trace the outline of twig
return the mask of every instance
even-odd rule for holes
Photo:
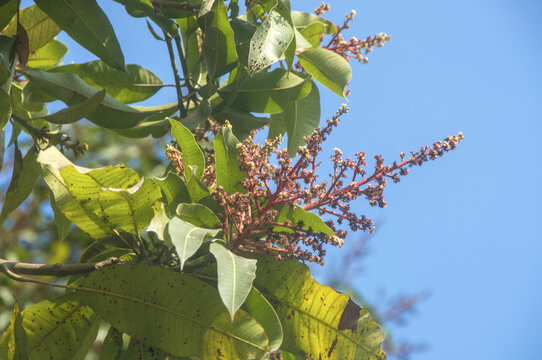
[[[122,261],[116,257],[112,257],[101,262],[93,263],[69,264],[38,264],[18,262],[13,262],[2,259],[0,259],[0,272],[4,273],[11,278],[17,281],[27,281],[17,275],[23,274],[24,275],[47,276],[64,277],[79,274],[86,274],[102,268],[106,266],[122,263]]]
[[[164,30],[164,35],[166,42],[167,47],[174,76],[177,95],[178,101],[178,105],[180,112],[181,118],[187,117],[187,111],[184,105],[183,101],[183,97],[181,89],[180,78],[174,55],[171,38]]]

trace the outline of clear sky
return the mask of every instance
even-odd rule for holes
[[[540,144],[542,107],[541,32],[542,2],[533,0],[471,0],[437,1],[430,0],[350,1],[332,1],[331,18],[339,23],[353,7],[358,11],[350,35],[360,37],[385,32],[392,36],[392,42],[372,54],[368,65],[353,64],[352,94],[347,105],[352,109],[328,143],[329,148],[340,147],[346,156],[362,150],[369,156],[382,153],[389,162],[397,159],[398,152],[414,150],[462,130],[466,138],[456,151],[412,171],[400,184],[387,186],[387,209],[370,208],[363,199],[356,203],[357,210],[384,223],[370,241],[371,254],[363,263],[365,270],[355,280],[355,287],[369,299],[377,299],[378,290],[385,288],[389,294],[429,291],[431,295],[406,327],[393,332],[401,338],[430,344],[429,350],[413,357],[418,360],[474,359],[479,360],[542,359],[542,266],[539,259],[542,254],[542,191],[539,185],[542,175],[537,159]],[[151,38],[143,20],[132,20],[118,3],[100,0],[112,20],[128,63],[137,63],[153,71],[166,83],[173,83],[165,46]],[[65,61],[83,62],[95,58],[61,34],[71,50]],[[323,116],[331,116],[342,101],[330,92],[322,88]],[[165,89],[151,103],[162,104],[175,101],[175,94]],[[311,11],[320,1],[293,1],[293,9]],[[340,259],[333,253],[327,260],[332,264]],[[351,235],[346,242],[357,242],[357,235]]]

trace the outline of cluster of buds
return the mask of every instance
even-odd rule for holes
[[[351,231],[361,230],[370,232],[374,230],[373,222],[365,216],[354,213],[349,206],[351,202],[362,196],[373,206],[386,207],[386,202],[383,196],[388,179],[398,182],[401,176],[407,175],[409,167],[418,166],[429,160],[433,160],[454,149],[463,138],[461,133],[420,149],[408,158],[400,152],[401,161],[386,166],[381,156],[376,156],[374,168],[370,175],[366,171],[367,162],[363,152],[356,153],[354,159],[348,158],[344,159],[339,149],[334,149],[330,159],[333,164],[333,172],[328,180],[318,181],[317,169],[320,164],[316,158],[322,150],[322,144],[333,129],[338,125],[340,116],[348,111],[345,105],[326,124],[305,138],[306,145],[298,148],[298,156],[295,162],[289,157],[286,149],[279,150],[281,137],[257,145],[250,137],[237,146],[239,167],[247,175],[242,184],[244,193],[228,193],[215,186],[213,193],[215,198],[224,209],[224,230],[229,247],[236,251],[269,254],[278,258],[289,257],[324,264],[325,244],[341,246],[347,233],[341,226],[345,222]],[[326,220],[327,226],[335,232],[333,237],[316,231],[301,221],[295,223],[280,214],[286,207],[292,212],[302,210],[316,212]]]
[[[327,12],[330,11],[330,5],[323,2],[314,10],[314,13],[317,15],[322,15]]]
[[[375,34],[374,36],[369,36],[365,39],[360,39],[353,37],[348,40],[345,40],[342,33],[345,30],[350,28],[350,22],[352,22],[356,13],[353,9],[347,16],[342,26],[338,26],[336,31],[331,39],[324,48],[332,51],[344,57],[348,61],[352,58],[356,59],[361,62],[366,63],[370,60],[365,56],[372,51],[374,47],[381,47],[385,45],[385,43],[392,39],[391,37],[384,33]]]

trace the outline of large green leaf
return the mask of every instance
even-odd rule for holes
[[[119,70],[109,66],[104,62],[100,60],[79,64],[71,64],[54,68],[53,72],[67,72],[75,74],[90,85],[98,88],[105,89],[110,96],[121,102],[126,104],[143,101],[152,96],[163,87],[162,81],[152,72],[138,65],[132,64],[126,65],[124,70]]]
[[[198,145],[191,131],[179,122],[171,119],[170,122],[172,129],[172,134],[181,149],[183,159],[183,163],[185,167],[185,177],[188,181],[192,176],[192,171],[187,167],[192,166],[196,166],[195,174],[198,179],[201,179],[205,168],[205,158],[202,151]]]
[[[26,65],[27,68],[32,69],[42,69],[46,70],[51,68],[60,62],[64,55],[68,52],[68,48],[63,42],[56,40],[52,40],[36,51],[31,55]]]
[[[87,99],[86,99],[81,102],[67,108],[61,110],[53,114],[48,115],[40,118],[48,122],[56,124],[67,124],[75,122],[81,119],[90,115],[97,109],[104,99],[106,94],[105,89],[96,93]]]
[[[12,178],[4,199],[0,216],[0,225],[4,222],[9,214],[23,203],[29,195],[30,195],[36,184],[40,174],[40,167],[36,160],[37,158],[37,153],[34,147],[31,147],[23,159],[18,148],[15,149],[13,172]]]
[[[269,256],[259,256],[257,274],[254,284],[273,305],[281,320],[284,331],[284,338],[281,349],[299,355],[313,359],[331,359],[382,360],[387,357],[381,348],[384,335],[381,329],[371,318],[367,311],[359,307],[345,294],[340,293],[329,287],[318,284],[311,276],[307,266],[295,260],[289,260],[279,261]]]
[[[66,103],[69,106],[75,105],[96,94],[100,90],[89,85],[74,74],[70,73],[57,73],[47,72],[40,70],[29,70],[24,73],[29,79],[31,83],[35,85],[51,96]],[[117,129],[130,128],[149,116],[150,114],[132,108],[120,102],[107,94],[99,107],[87,118],[101,127]]]
[[[57,23],[60,28],[68,33],[74,40],[101,59],[109,65],[122,70],[124,67],[124,57],[112,26],[107,17],[95,0],[35,0],[36,4]]]
[[[69,295],[39,302],[28,308],[21,313],[22,319],[22,325],[27,336],[26,355],[29,360],[53,359],[84,359],[88,351],[94,343],[99,327],[99,319],[90,307],[84,305],[77,301],[74,296]],[[11,336],[7,331],[3,336]]]
[[[60,28],[48,15],[35,5],[33,5],[20,11],[19,16],[19,20],[27,32],[29,40],[29,51],[32,52],[36,51],[49,42],[60,32]],[[2,33],[7,36],[14,36],[17,32],[17,20],[15,17]]]
[[[181,219],[199,227],[212,228],[217,228],[221,223],[217,216],[207,207],[201,204],[192,204],[182,203],[177,207],[176,212]]]
[[[117,227],[127,232],[134,234],[138,234],[144,230],[150,222],[154,215],[152,204],[162,196],[159,187],[153,182],[147,178],[143,177],[138,183],[132,187],[125,189],[118,189],[114,188],[102,189],[98,198],[102,211],[108,222],[112,227]]]
[[[159,267],[140,265],[114,265],[94,272],[79,281],[72,287],[81,300],[90,306],[114,327],[149,345],[156,346],[172,354],[180,356],[193,356],[205,359],[223,358],[228,359],[261,359],[268,351],[268,340],[262,327],[244,311],[239,311],[232,322],[215,288],[189,275],[180,274]]]
[[[324,24],[326,28],[326,34],[333,34],[337,30],[337,26],[332,22],[322,17],[318,16],[314,14],[301,12],[297,11],[292,11],[291,16],[297,30],[302,31],[308,26],[316,22],[320,22]]]
[[[174,213],[180,203],[191,203],[191,200],[187,185],[181,177],[174,172],[170,171],[164,178],[158,178],[154,177],[153,179],[160,187],[164,196],[169,209],[170,213]]]
[[[224,190],[231,193],[236,192],[247,192],[242,186],[242,180],[246,178],[246,173],[245,173],[239,169],[237,145],[239,144],[239,140],[233,134],[231,128],[224,126],[221,133],[215,135],[214,142],[216,177],[217,185],[222,186]]]
[[[299,60],[304,69],[317,80],[329,89],[338,95],[344,98],[344,89],[351,79],[352,73],[349,63],[340,55],[327,49],[321,48],[317,48],[315,49],[308,49],[299,54],[298,53]]]
[[[289,102],[298,99],[305,97],[310,91],[311,87],[310,79],[311,78],[282,69],[276,69],[270,72],[261,72],[256,74],[252,77],[245,79],[241,82],[236,98],[233,103],[234,107],[250,112],[265,113],[278,113],[283,112]],[[229,96],[235,89],[235,84],[231,84],[218,91],[224,96]]]
[[[17,302],[15,302],[14,308],[8,328],[4,332],[2,337],[0,340],[0,359],[4,360],[28,360],[28,347],[27,345],[28,341],[26,332],[22,324],[22,319]]]
[[[283,57],[285,52],[294,38],[294,29],[292,25],[291,19],[288,19],[289,13],[282,2],[283,1],[279,1],[276,6],[272,9],[263,23],[259,25],[252,38],[250,44],[250,49],[248,61],[250,73],[254,74],[266,68],[279,60]]]
[[[229,72],[236,66],[238,57],[236,50],[234,39],[234,34],[228,19],[227,9],[223,0],[215,0],[210,9],[206,14],[199,19],[200,25],[204,31],[203,52],[204,58],[211,81]]]
[[[233,321],[236,313],[246,299],[252,287],[252,283],[256,275],[256,260],[246,258],[236,255],[219,243],[214,242],[210,246],[209,251],[216,257],[217,265],[218,289],[222,300],[229,312]]]
[[[167,230],[166,241],[174,246],[179,258],[180,268],[183,271],[185,261],[197,252],[203,243],[204,239],[207,235],[214,236],[221,230],[217,229],[209,229],[197,227],[192,224],[177,217],[173,217],[169,222],[167,226]]]
[[[283,337],[283,332],[281,323],[275,310],[266,298],[253,286],[241,308],[246,311],[260,323],[263,327],[269,340],[269,346],[271,351],[277,351],[282,343]]]
[[[68,219],[66,217],[58,207],[55,202],[54,195],[50,189],[50,199],[51,207],[53,211],[55,224],[57,232],[57,236],[58,240],[64,240],[68,234],[70,230],[71,226],[71,221]]]
[[[289,157],[292,157],[296,155],[299,146],[303,146],[305,143],[304,137],[312,133],[318,127],[320,120],[320,98],[317,86],[313,82],[310,94],[299,100],[291,102],[286,108],[284,112],[277,114],[272,114],[270,118],[270,123],[269,138],[274,138],[279,134],[283,134],[285,129],[288,135],[288,140],[287,144]]]
[[[42,174],[47,184],[54,194],[56,204],[68,219],[96,240],[105,238],[112,234],[114,229],[118,228],[136,234],[142,231],[149,223],[153,215],[152,204],[161,197],[160,188],[151,181],[145,178],[140,178],[135,171],[127,168],[123,165],[111,166],[93,170],[72,165],[56,148],[52,147],[40,153],[38,160],[42,165]]]

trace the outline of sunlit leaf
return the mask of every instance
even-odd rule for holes
[[[40,9],[52,18],[56,24],[78,43],[101,59],[109,65],[122,70],[124,67],[124,57],[112,26],[107,17],[95,0],[35,0]]]
[[[93,272],[72,286],[80,300],[89,305],[114,327],[149,345],[156,346],[172,354],[180,356],[193,356],[205,359],[214,359],[218,354],[225,359],[261,359],[268,350],[268,341],[263,328],[243,310],[238,311],[233,322],[221,301],[217,289],[189,275],[180,274],[160,267],[140,265],[115,265]]]
[[[68,48],[63,42],[56,40],[51,40],[46,44],[35,52],[30,58],[26,65],[27,68],[38,69],[42,69],[46,70],[51,68],[58,64],[66,53],[68,52]]]
[[[215,135],[214,142],[216,177],[217,185],[222,186],[226,192],[246,192],[241,183],[246,177],[246,173],[240,170],[239,167],[237,146],[240,142],[233,134],[231,129],[227,127],[222,127],[222,132]]]
[[[260,323],[263,327],[269,340],[269,346],[271,351],[277,351],[282,343],[283,337],[283,332],[281,323],[276,312],[273,307],[265,297],[253,286],[241,308],[246,311]]]
[[[321,217],[314,213],[305,210],[299,206],[292,207],[287,204],[278,206],[276,209],[278,213],[275,221],[278,223],[283,223],[287,220],[294,226],[301,224],[302,230],[309,230],[315,233],[319,233],[331,236],[335,236],[333,230],[325,224]],[[292,229],[286,227],[276,226],[273,230],[279,232],[294,233]]]
[[[357,305],[345,294],[340,293],[329,287],[318,284],[311,276],[308,267],[296,260],[289,260],[279,261],[269,256],[259,256],[257,274],[254,284],[272,304],[281,320],[284,332],[284,339],[281,348],[288,352],[313,359],[331,359],[382,360],[386,359],[386,355],[381,349],[384,335],[380,327],[373,321],[368,313]]]
[[[58,207],[55,202],[54,195],[50,189],[50,199],[51,207],[53,211],[55,224],[57,232],[57,236],[59,240],[64,240],[68,234],[70,230],[72,224],[70,220],[66,218],[66,217]]]
[[[256,260],[242,257],[233,253],[222,245],[215,242],[210,245],[209,251],[213,254],[216,259],[217,263],[218,289],[222,300],[229,312],[233,321],[235,314],[244,302],[252,287],[252,283],[256,275]]]
[[[25,29],[27,33],[29,41],[29,51],[32,52],[36,51],[49,42],[60,32],[59,26],[44,12],[38,7],[38,6],[34,5],[20,11],[19,16],[19,20]],[[7,36],[12,36],[16,34],[17,30],[17,20],[15,17],[2,33]]]
[[[326,28],[326,34],[333,34],[337,30],[337,26],[332,22],[324,18],[311,13],[307,13],[296,11],[292,11],[291,16],[297,30],[302,31],[308,26],[316,22],[322,22]]]
[[[241,140],[247,137],[251,131],[266,126],[269,122],[269,118],[257,117],[248,112],[232,107],[228,107],[220,112],[211,116],[221,124],[225,124],[225,121],[228,120],[232,126],[232,130],[236,137]]]
[[[197,227],[192,224],[177,217],[173,217],[168,223],[167,230],[166,241],[174,246],[179,258],[180,267],[182,272],[186,260],[196,253],[203,243],[204,239],[207,235],[214,236],[221,230],[217,229],[209,229]]]
[[[250,51],[248,60],[250,73],[254,74],[266,68],[281,59],[294,38],[294,29],[292,25],[291,20],[287,18],[289,14],[280,0],[276,7],[272,9],[262,24],[258,26],[251,40],[250,47]]]
[[[80,303],[73,296],[69,295],[36,303],[21,313],[23,327],[27,337],[25,354],[27,359],[83,359],[95,341],[99,326],[99,320],[91,308]],[[8,332],[3,336],[9,336]]]
[[[22,324],[22,319],[17,302],[15,302],[14,308],[8,328],[4,332],[2,337],[0,340],[0,358],[7,360],[28,360],[28,347],[27,345],[28,341],[26,332]]]
[[[303,37],[311,43],[312,47],[317,47],[320,45],[322,37],[326,32],[326,28],[325,24],[319,21],[316,21],[303,28],[300,32]]]
[[[340,55],[327,49],[321,48],[314,49],[308,49],[299,54],[298,53],[299,60],[304,69],[318,81],[336,94],[344,98],[344,89],[351,79],[352,73],[349,63]]]
[[[5,28],[6,24],[7,26],[11,20],[16,13],[18,8],[19,1],[17,0],[8,0],[6,1],[0,5],[0,30]]]
[[[172,129],[172,134],[181,149],[183,160],[185,167],[185,177],[188,181],[192,177],[192,173],[188,167],[189,166],[196,166],[195,174],[198,179],[201,179],[205,166],[205,158],[202,151],[198,145],[191,131],[183,125],[177,121],[169,119]]]

